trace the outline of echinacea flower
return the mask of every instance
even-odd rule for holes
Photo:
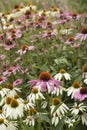
[[[65,28],[67,29],[62,29],[60,30],[60,34],[65,35],[67,35],[72,34],[73,30],[72,28]]]
[[[23,103],[23,99],[17,94],[16,95],[15,94],[13,98],[17,100],[18,103]]]
[[[44,109],[47,107],[48,102],[47,101],[43,101],[41,104],[41,108]]]
[[[79,39],[81,40],[81,42],[86,40],[87,38],[87,27],[85,25],[83,28],[82,26],[81,32],[76,35],[75,38],[76,40]]]
[[[66,117],[64,121],[65,121],[65,122],[68,126],[68,128],[70,128],[74,126],[75,120],[76,119],[72,118]]]
[[[5,118],[5,116],[2,110],[0,110],[0,118],[3,117],[1,118]]]
[[[60,91],[59,88],[55,87],[54,86],[54,90],[50,93],[53,95],[59,96],[61,94],[62,96],[62,88]]]
[[[74,44],[75,40],[74,37],[69,37],[67,41],[66,40],[65,44],[70,45]]]
[[[65,71],[67,70],[61,69],[60,69],[59,73],[54,76],[55,79],[60,81],[60,79],[61,81],[63,77],[65,80],[71,80],[71,75],[70,74]]]
[[[83,81],[86,85],[87,83],[87,65],[86,65],[84,67],[83,65],[82,73],[83,71],[82,75]]]
[[[85,79],[87,79],[87,65],[85,65],[84,67],[83,65],[82,71],[83,75],[81,76]]]
[[[16,52],[18,54],[22,55],[29,51],[30,50],[34,50],[35,48],[35,46],[22,45],[21,49]]]
[[[44,38],[48,38],[48,39],[52,38],[52,37],[57,35],[57,30],[52,30],[54,31],[47,31],[42,34],[43,39]]]
[[[12,41],[8,40],[7,41],[4,46],[5,50],[9,51],[10,50],[16,46],[16,43]]]
[[[86,112],[87,106],[86,106],[82,103],[78,104],[76,102],[72,108],[71,107],[71,112],[73,116],[74,119],[78,121],[82,121],[83,126],[84,125],[87,125],[87,113]]]
[[[25,124],[26,122],[26,125],[33,126],[35,125],[35,120],[33,116],[27,116],[27,117],[24,121]]]
[[[73,98],[77,100],[82,101],[86,99],[87,99],[87,88],[85,87],[81,87],[79,90],[74,93]]]
[[[16,92],[21,92],[20,88],[18,88],[15,86],[12,85],[14,84],[7,84],[6,87],[8,90],[7,96],[13,97],[18,93]]]
[[[87,77],[86,80],[85,78],[83,82],[86,84],[87,84]]]
[[[34,108],[35,106],[36,105],[31,102],[27,100],[25,100],[23,101],[24,105],[24,109],[25,111],[31,109],[29,108]]]
[[[4,77],[0,77],[0,85],[6,81],[7,79],[7,78],[3,76]]]
[[[85,112],[86,112],[86,108],[87,108],[83,103],[77,104],[76,101],[70,110],[72,115],[77,115],[80,111]]]
[[[3,106],[3,112],[6,116],[7,117],[10,119],[17,119],[19,116],[19,118],[23,117],[24,113],[23,115],[24,108],[23,110],[24,107],[24,104],[22,103],[20,103],[15,99],[8,97],[6,100],[7,104],[8,102],[7,106],[5,106],[7,105]]]
[[[21,84],[22,83],[22,79],[18,79],[13,82],[13,86],[16,86]]]
[[[81,86],[80,82],[75,81],[72,85],[72,86],[67,89],[67,96],[70,96],[70,94],[72,99],[74,97],[74,93],[79,90]]]
[[[53,79],[49,73],[47,72],[41,72],[38,79],[36,80],[32,80],[28,82],[34,87],[35,86],[36,86],[42,91],[40,92],[44,92],[48,91],[50,94],[54,89],[54,87],[56,87],[60,90],[61,90],[60,81]]]
[[[0,60],[3,60],[7,57],[5,55],[0,55]]]
[[[18,126],[17,121],[11,121],[7,122],[9,123],[7,130],[18,130]]]
[[[5,118],[0,117],[0,130],[18,130],[17,126],[18,126],[16,122],[14,121],[9,121]]]
[[[6,88],[2,88],[4,87],[0,86],[0,94],[1,98],[4,98],[7,94],[9,90]]]
[[[61,120],[62,118],[65,114],[65,112],[66,114],[69,109],[61,100],[60,98],[53,98],[52,102],[52,106],[50,107],[51,109],[52,120],[52,124],[54,124],[56,126],[59,122],[60,118]],[[56,108],[56,109],[55,110],[55,108]]]
[[[23,121],[27,124],[25,125],[34,126],[35,124],[35,120],[34,115],[36,115],[37,111],[35,108],[30,108],[32,109],[29,109],[27,118]]]
[[[60,16],[60,12],[59,8],[55,7],[57,6],[52,6],[51,9],[50,14],[52,17],[56,17]]]
[[[41,99],[45,99],[45,98],[41,92],[40,91],[38,87],[34,87],[33,86],[32,91],[28,97],[27,95],[27,100],[31,102],[35,103],[35,101]]]
[[[11,76],[9,75],[14,74],[15,76],[16,72],[20,69],[20,66],[16,65],[13,66],[9,68],[9,69],[4,72],[3,73],[4,76]]]
[[[80,20],[81,16],[81,15],[76,13],[76,12],[72,13],[71,14],[72,19]]]

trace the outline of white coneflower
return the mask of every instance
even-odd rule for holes
[[[0,117],[0,130],[7,130],[8,125],[9,125],[7,120],[4,118]]]
[[[7,95],[7,94],[9,90],[6,88],[2,88],[2,86],[0,86],[0,94],[1,98],[2,98]]]
[[[52,125],[53,123],[55,127],[59,122],[59,117],[57,116],[53,116],[52,119]],[[61,119],[61,118],[60,117],[60,119]]]
[[[35,120],[34,115],[36,115],[37,111],[35,108],[31,108],[28,112],[28,116],[27,117],[24,121],[27,125],[32,126],[36,125],[35,124]]]
[[[87,84],[87,65],[85,65],[84,67],[83,65],[82,73],[83,71],[82,76],[82,78],[84,78],[83,82],[86,84]]]
[[[60,34],[65,35],[67,35],[72,34],[73,30],[74,29],[68,28],[64,29],[62,29],[60,30]]]
[[[10,119],[17,119],[19,116],[19,118],[23,117],[23,113],[24,109],[22,108],[24,108],[24,104],[23,103],[19,103],[16,99],[12,99],[8,98],[7,100],[8,104],[7,106],[3,106],[3,111],[7,118],[8,117]]]
[[[5,118],[5,115],[4,115],[2,110],[0,110],[0,118],[3,117],[1,118]]]
[[[72,118],[66,117],[64,121],[65,121],[65,122],[68,126],[68,128],[73,127],[74,123],[76,122],[74,118]]]
[[[31,102],[35,103],[36,100],[41,99],[45,99],[45,98],[38,88],[37,87],[33,87],[32,90],[31,94],[27,97],[27,100]]]
[[[54,6],[51,8],[50,16],[51,15],[53,17],[58,16],[56,17],[60,16],[60,12],[59,8],[58,8]]]
[[[15,95],[14,96],[14,100],[15,98],[18,102],[19,103],[23,103],[23,99],[17,94]]]
[[[85,105],[82,103],[79,104],[75,103],[74,102],[74,106],[70,109],[72,114],[77,115],[80,111],[85,112],[86,112],[86,110],[87,106],[83,106]]]
[[[87,83],[87,79],[84,79],[83,83],[84,82],[86,85]]]
[[[7,97],[3,97],[0,102],[0,103],[1,108],[4,104],[5,102],[5,98]]]
[[[81,86],[80,82],[75,81],[72,85],[73,86],[69,87],[66,91],[67,91],[67,96],[70,96],[70,94],[72,99],[74,94],[74,93],[81,88]]]
[[[0,130],[18,130],[17,125],[17,123],[12,121],[8,121],[7,119],[3,118],[0,117]]]
[[[74,106],[73,107],[72,109],[71,107],[71,112],[75,120],[80,121],[81,120],[83,125],[87,125],[87,116],[86,109],[87,111],[87,106],[83,106],[85,105],[82,103],[79,104],[79,106],[76,102]]]
[[[84,67],[83,65],[82,72],[82,77],[85,79],[87,79],[87,65],[85,65]]]
[[[31,109],[29,108],[34,108],[35,107],[35,103],[34,105],[33,103],[26,100],[24,100],[23,104],[24,102],[24,109],[25,111]]]
[[[47,101],[43,101],[41,104],[41,108],[44,109],[47,107],[48,103]]]
[[[21,92],[20,88],[19,88],[15,86],[15,87],[11,84],[7,84],[6,88],[10,91],[8,92],[7,96],[13,97],[18,93],[16,92]]]
[[[6,97],[5,99],[5,103],[3,107],[2,108],[4,114],[8,113],[9,111],[10,103],[12,99],[11,97]]]
[[[18,126],[17,121],[10,121],[8,122],[9,124],[7,128],[7,130],[18,130]]]
[[[63,77],[65,80],[71,80],[71,75],[70,74],[65,71],[67,70],[61,69],[60,69],[59,73],[54,76],[55,79],[58,80],[62,80]]]
[[[52,124],[54,124],[56,126],[59,122],[59,121],[65,114],[69,109],[60,99],[61,98],[53,98],[52,103],[51,110],[52,120]],[[55,110],[55,109],[57,106],[58,108]],[[59,105],[59,106],[58,107],[58,105]]]
[[[29,116],[23,121],[27,124],[25,125],[34,126],[35,124],[35,120],[33,116]]]

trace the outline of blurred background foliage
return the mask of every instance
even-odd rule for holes
[[[70,10],[75,11],[77,11],[79,13],[87,13],[87,0],[68,0],[68,4],[70,8]]]
[[[75,12],[76,11],[80,13],[86,13],[87,11],[87,0],[0,0],[0,12],[2,12],[11,11],[13,8],[15,4],[23,4],[32,3],[36,5],[37,5],[37,7],[41,9],[42,8],[46,8],[47,10],[50,6],[55,5],[61,9],[65,9],[70,11],[74,11]]]

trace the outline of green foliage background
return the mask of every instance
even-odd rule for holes
[[[49,8],[50,6],[55,5],[59,7],[60,8],[64,8],[66,3],[67,6],[68,4],[69,9],[72,11],[76,11],[80,13],[85,12],[86,14],[87,10],[87,0],[0,0],[0,12],[3,11],[3,12],[10,11],[12,10],[15,4],[21,4],[19,3],[23,4],[27,4],[28,2],[32,2],[33,4],[37,4],[37,7],[39,8],[43,7],[42,8],[46,7],[44,8]]]

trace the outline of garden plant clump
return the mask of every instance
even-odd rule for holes
[[[53,6],[48,9],[38,9],[37,6],[32,4],[31,2],[26,5],[15,5],[13,10],[9,13],[0,13],[0,130],[83,130],[81,129],[87,130],[87,14],[79,14],[75,12],[70,12],[65,11]]]

